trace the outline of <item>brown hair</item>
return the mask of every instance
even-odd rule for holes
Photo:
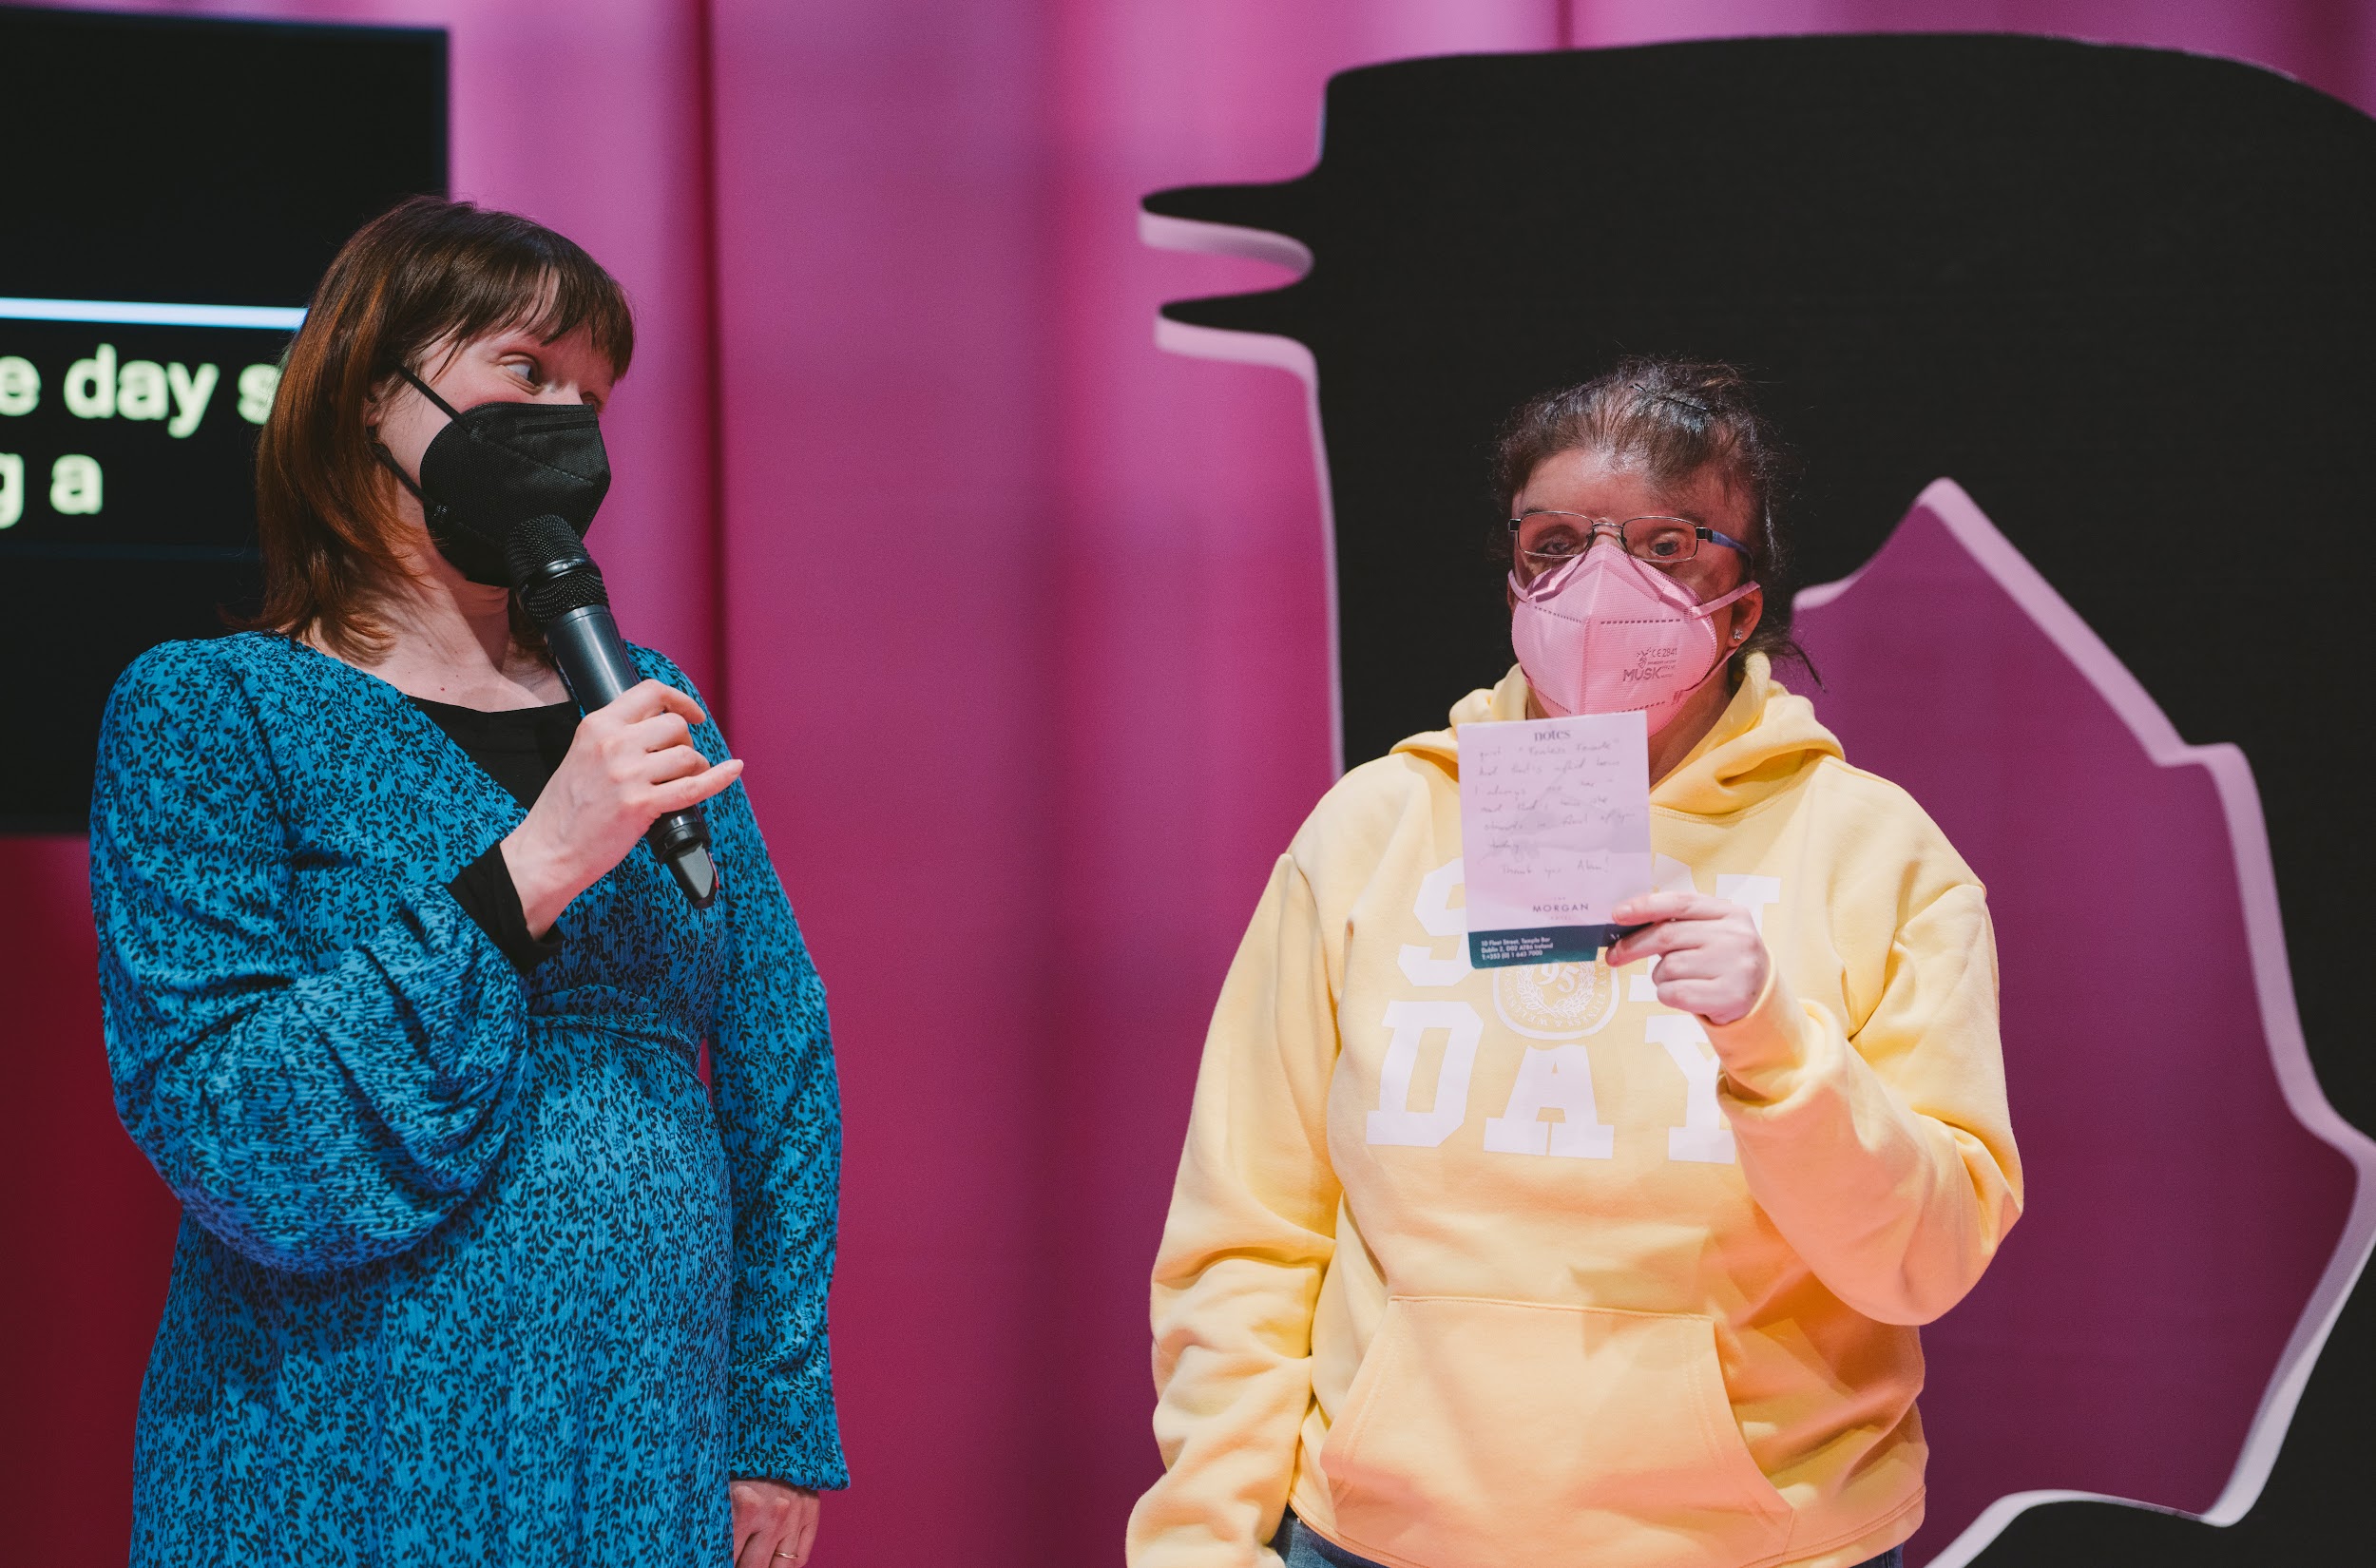
[[[1494,498],[1504,516],[1492,531],[1499,569],[1508,570],[1507,509],[1541,463],[1563,451],[1590,450],[1639,460],[1656,482],[1669,486],[1713,468],[1742,498],[1754,524],[1746,572],[1764,587],[1758,626],[1731,660],[1735,678],[1751,651],[1798,661],[1814,677],[1813,667],[1791,636],[1795,589],[1786,507],[1798,460],[1755,403],[1751,384],[1742,372],[1727,363],[1631,356],[1593,380],[1538,395],[1517,409],[1504,423],[1491,459]]]
[[[425,354],[511,327],[523,327],[550,343],[584,326],[618,375],[625,374],[633,351],[633,323],[624,291],[584,250],[567,239],[523,217],[430,197],[415,197],[369,222],[345,242],[316,287],[305,320],[290,345],[257,453],[256,488],[264,583],[261,609],[246,625],[294,636],[311,631],[344,656],[380,651],[387,638],[372,612],[374,602],[405,569],[396,547],[402,529],[392,475],[378,464],[366,422],[368,402],[402,367],[420,371]],[[514,634],[533,646],[532,630],[514,605]]]

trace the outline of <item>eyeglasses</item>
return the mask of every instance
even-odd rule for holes
[[[1694,559],[1705,540],[1754,560],[1749,545],[1720,531],[1687,519],[1669,516],[1642,516],[1615,521],[1545,508],[1532,508],[1508,521],[1512,537],[1522,537],[1531,520],[1552,520],[1551,526],[1540,533],[1532,547],[1519,550],[1533,571],[1548,570],[1583,553],[1602,531],[1613,532],[1627,554],[1656,565],[1670,566]]]

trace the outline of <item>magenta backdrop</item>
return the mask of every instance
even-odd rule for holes
[[[850,1124],[844,1242],[834,1332],[856,1489],[828,1503],[819,1563],[1109,1563],[1130,1499],[1154,1471],[1142,1295],[1206,1010],[1269,862],[1329,777],[1324,557],[1302,389],[1280,373],[1166,358],[1150,346],[1157,302],[1284,277],[1262,265],[1144,250],[1134,239],[1136,199],[1163,184],[1287,178],[1311,163],[1325,77],[1388,57],[1762,32],[2002,28],[2194,48],[2269,63],[2365,105],[2376,102],[2376,29],[2346,0],[2088,0],[1970,3],[1469,0],[233,0],[103,9],[450,27],[455,191],[535,215],[584,240],[635,294],[644,348],[605,425],[622,477],[598,536],[630,631],[673,652],[718,700],[832,993]],[[64,1568],[123,1559],[132,1402],[162,1288],[173,1207],[113,1124],[105,1096],[79,840],[0,840],[0,970],[15,1088],[0,1115],[0,1515],[12,1554]]]

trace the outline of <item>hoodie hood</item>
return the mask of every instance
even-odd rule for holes
[[[1743,811],[1783,789],[1825,758],[1845,758],[1841,743],[1816,717],[1811,701],[1787,690],[1772,675],[1765,653],[1749,655],[1741,682],[1712,729],[1672,773],[1653,786],[1652,807],[1704,816],[1719,816]],[[1496,686],[1472,691],[1452,707],[1447,729],[1416,735],[1395,745],[1393,752],[1429,758],[1456,777],[1458,774],[1457,730],[1466,723],[1524,719],[1529,688],[1521,668],[1515,664]]]

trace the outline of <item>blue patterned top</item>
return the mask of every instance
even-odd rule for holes
[[[107,1046],[122,1122],[184,1204],[169,1293],[143,1391],[136,1455],[135,1564],[719,1564],[728,1559],[730,1474],[831,1488],[848,1483],[831,1392],[825,1303],[834,1250],[841,1123],[822,991],[739,783],[706,805],[722,889],[696,912],[642,846],[563,914],[564,950],[524,978],[446,890],[445,883],[525,813],[393,686],[282,637],[245,634],[152,649],[119,679],[104,721],[89,844]],[[643,673],[691,692],[669,660],[637,649]],[[694,740],[713,761],[728,754],[713,724]],[[715,1087],[704,1093],[694,1063],[708,1040]]]

